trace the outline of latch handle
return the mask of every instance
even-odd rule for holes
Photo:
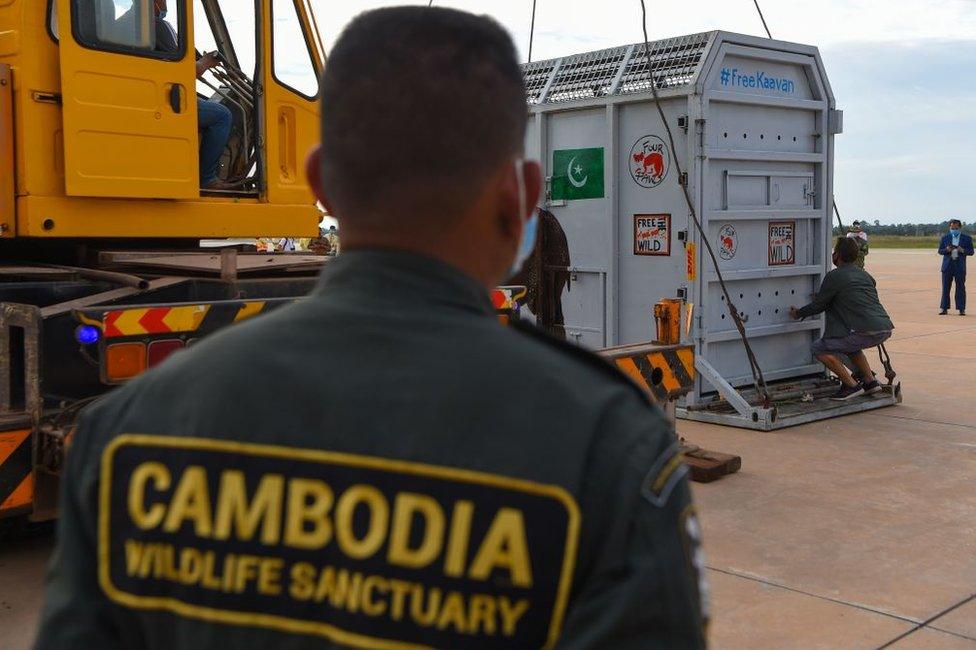
[[[170,86],[169,99],[170,105],[174,113],[178,114],[182,112],[182,87],[180,84],[174,83]]]

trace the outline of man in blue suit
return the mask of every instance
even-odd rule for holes
[[[961,232],[962,224],[960,220],[954,219],[949,221],[949,233],[941,237],[938,252],[943,256],[942,267],[942,293],[940,310],[940,315],[947,315],[950,303],[950,291],[951,285],[955,280],[955,306],[960,315],[965,315],[966,299],[965,283],[966,275],[966,257],[974,255],[973,238]]]

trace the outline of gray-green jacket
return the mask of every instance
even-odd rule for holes
[[[658,409],[624,375],[591,353],[518,325],[500,326],[484,287],[447,265],[403,252],[347,252],[327,265],[318,289],[306,299],[203,340],[87,410],[75,435],[64,472],[58,542],[48,581],[38,649],[154,649],[505,648],[698,648],[704,645],[697,521],[675,436]]]
[[[812,302],[798,310],[799,317],[807,317],[826,312],[825,338],[842,337],[852,332],[876,332],[893,330],[894,326],[879,299],[874,278],[855,264],[850,263],[834,269],[827,273],[816,296]]]

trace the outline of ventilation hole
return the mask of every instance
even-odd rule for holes
[[[795,290],[792,290],[791,288],[791,295],[794,295],[795,294]]]
[[[721,314],[721,319],[723,319],[723,321],[726,317],[725,313]]]
[[[651,383],[655,386],[660,385],[663,380],[663,370],[657,367],[652,370],[651,379]]]
[[[776,297],[777,296],[779,295],[779,291],[778,290],[774,292]]]
[[[793,136],[793,141],[795,142],[797,141],[797,137],[795,136]]]
[[[762,314],[762,310],[758,310],[757,315],[761,316]]]
[[[726,132],[724,132],[723,135],[724,138],[727,138],[728,137],[728,133]]]
[[[777,308],[774,313],[777,314],[779,313],[779,309]]]
[[[722,295],[720,296],[720,300],[724,302],[725,301],[725,297],[726,296]]]
[[[743,299],[744,297],[744,296],[741,292],[739,295],[740,299]]]
[[[781,138],[782,140],[781,135],[777,135],[777,140],[781,140]]]
[[[761,134],[760,137],[761,140],[765,139],[764,138],[764,134]]]
[[[45,219],[42,223],[42,230],[48,231],[53,230],[55,226],[54,220],[50,219]]]
[[[747,138],[747,134],[745,132],[743,135],[744,140],[745,139]]]
[[[758,292],[757,295],[758,298],[761,298],[762,297],[762,293],[760,292]]]

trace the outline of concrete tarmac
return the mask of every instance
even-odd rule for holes
[[[679,421],[678,432],[697,446],[741,454],[744,466],[738,475],[694,488],[701,516],[713,596],[712,644],[717,648],[976,648],[976,489],[976,422],[971,407],[976,380],[976,316],[937,315],[941,283],[938,255],[930,250],[873,250],[865,267],[877,280],[881,297],[897,328],[887,347],[903,387],[903,405],[767,433]],[[878,375],[884,374],[876,356],[870,359]]]
[[[934,251],[874,250],[866,261],[897,328],[888,347],[903,387],[904,405],[768,433],[679,421],[679,434],[701,447],[740,454],[744,464],[739,474],[694,489],[703,525],[712,599],[711,643],[718,649],[817,648],[976,649],[976,489],[976,422],[970,406],[976,383],[976,316],[937,316],[940,286],[939,259]],[[0,544],[0,650],[19,650],[30,647],[41,599],[43,569],[54,543],[50,536]]]

